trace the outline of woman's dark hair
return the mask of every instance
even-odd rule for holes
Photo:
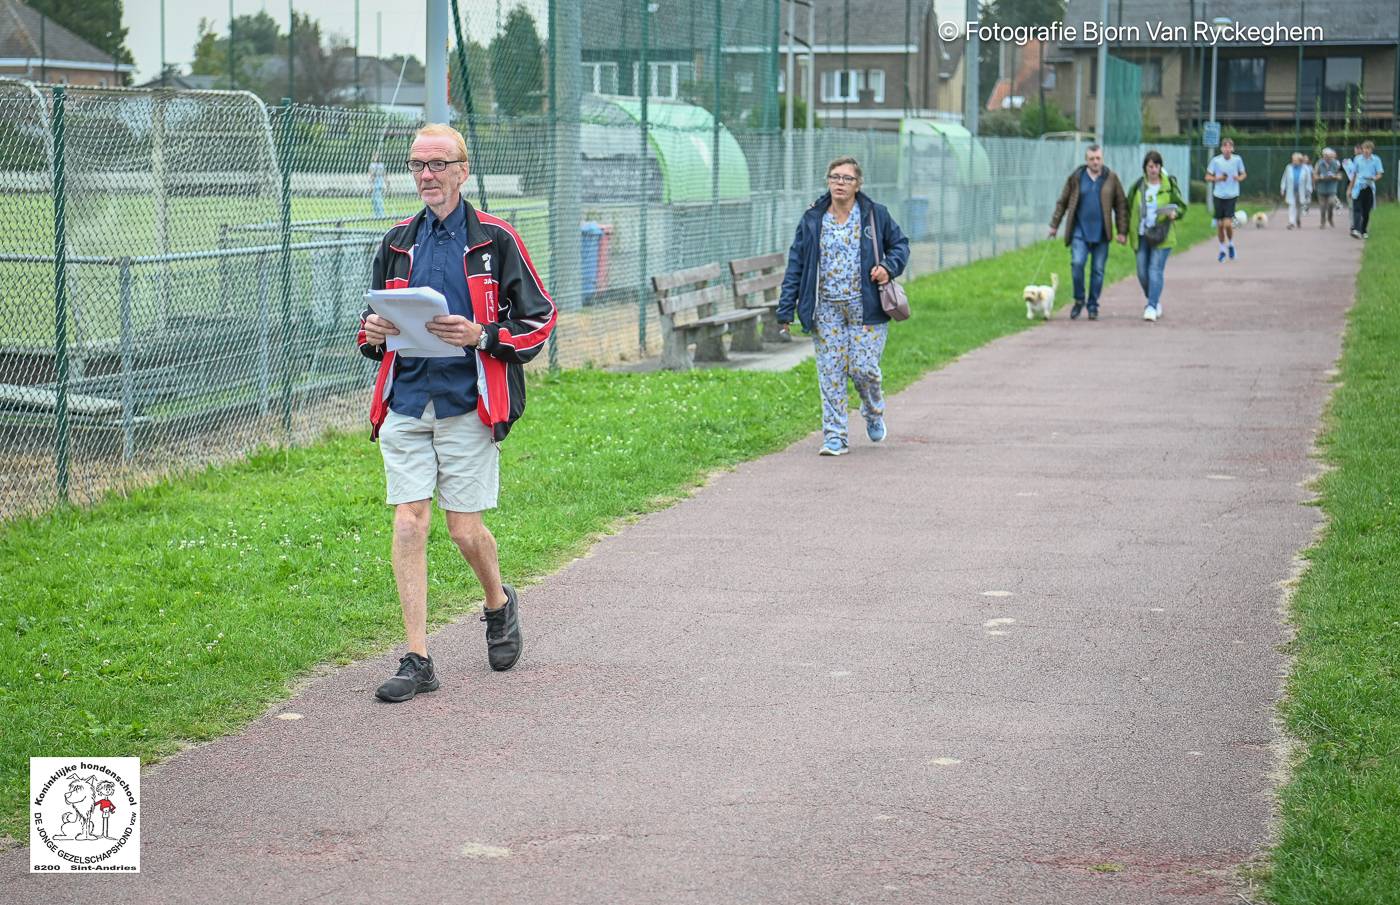
[[[1142,168],[1145,173],[1148,163],[1156,163],[1159,167],[1163,167],[1163,159],[1160,153],[1154,149],[1147,152],[1144,158]]]

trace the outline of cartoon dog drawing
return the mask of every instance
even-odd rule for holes
[[[75,812],[70,811],[63,813],[60,832],[51,838],[58,840],[71,840],[77,838],[77,835],[81,828],[81,822]]]
[[[76,818],[79,832],[69,838],[76,840],[93,840],[99,838],[95,833],[93,815],[96,810],[99,797],[96,792],[97,780],[96,776],[75,776],[71,780],[63,799],[74,808],[72,813]],[[66,820],[63,831],[67,830]]]

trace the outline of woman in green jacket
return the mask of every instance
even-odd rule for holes
[[[1144,156],[1143,176],[1134,183],[1128,194],[1129,216],[1129,239],[1136,255],[1138,278],[1146,298],[1143,320],[1154,322],[1162,316],[1161,299],[1166,261],[1176,241],[1175,221],[1183,216],[1187,208],[1187,201],[1176,180],[1163,170],[1163,159],[1158,151],[1152,149]]]

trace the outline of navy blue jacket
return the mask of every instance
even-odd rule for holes
[[[778,322],[791,323],[795,309],[805,331],[814,333],[814,316],[820,261],[820,241],[821,219],[832,203],[829,191],[816,200],[803,215],[790,250],[776,315]],[[868,274],[877,262],[886,268],[892,279],[902,274],[908,262],[909,242],[884,205],[876,203],[861,191],[855,197],[862,211],[861,286],[864,324],[871,325],[886,322],[890,319],[880,306],[878,290]],[[871,230],[871,217],[879,234],[883,261],[876,262]]]

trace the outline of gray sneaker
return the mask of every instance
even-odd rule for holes
[[[410,651],[400,659],[399,667],[395,675],[383,683],[376,691],[376,697],[387,702],[395,703],[408,701],[418,693],[436,691],[441,685],[436,677],[432,659]]]
[[[502,587],[507,596],[506,604],[494,610],[484,610],[481,620],[486,623],[486,638],[489,664],[494,671],[507,671],[516,664],[523,650],[523,636],[520,624],[517,595],[512,586],[503,583]]]

